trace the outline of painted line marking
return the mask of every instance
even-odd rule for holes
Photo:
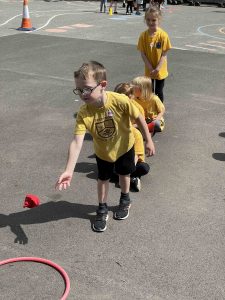
[[[216,51],[216,49],[206,48],[198,46],[190,45],[186,44],[188,45],[184,45],[188,47],[189,47],[202,49],[210,51]]]
[[[224,24],[209,24],[211,25],[207,25],[201,26],[197,28],[197,32],[201,33],[203,35],[209,36],[209,37],[218,39],[225,40],[225,38],[214,36],[203,32],[202,29],[207,27],[218,26],[224,26]]]
[[[204,43],[202,42],[198,44],[209,46],[220,48],[225,49],[225,46],[217,45],[212,45],[208,43]]]
[[[69,12],[69,10],[50,10],[48,11],[38,11],[28,12],[31,14],[39,13],[52,12],[58,11],[63,12],[61,11]],[[0,24],[0,26],[4,26],[5,25],[14,19],[20,16],[22,16],[22,14],[18,14],[20,15],[16,15],[9,19],[4,22],[5,23]]]
[[[73,27],[80,28],[87,28],[92,27],[95,25],[86,24],[82,23],[84,24],[80,23],[82,24],[77,23],[77,24],[70,25]]]
[[[73,82],[75,81],[67,78],[65,78],[56,76],[46,75],[35,73],[25,72],[13,70],[2,68],[0,68],[1,71],[5,71],[14,73],[19,74],[31,76],[34,76],[44,78],[48,78],[56,80],[61,80],[69,82]]]
[[[66,32],[71,29],[80,28],[89,28],[94,26],[95,25],[85,24],[72,24],[74,25],[61,26],[56,28],[50,29],[45,29],[46,32],[52,32],[57,33]]]
[[[48,26],[53,19],[60,16],[69,15],[78,15],[81,13],[77,12],[79,13],[69,13],[59,14],[55,15],[48,19],[48,20],[44,25],[40,27],[35,29],[36,30],[25,32],[28,33],[32,33],[36,31],[40,30]]]
[[[57,28],[64,29],[72,29],[74,27],[68,26],[62,26]]]
[[[172,49],[181,50],[187,51],[189,50],[184,48],[178,47],[172,47]]]
[[[18,14],[20,15],[16,15],[13,17],[4,22],[5,23],[0,24],[0,26],[6,25],[8,23],[12,20],[20,16],[22,16],[22,14]]]
[[[217,43],[225,45],[225,42],[217,41],[206,41],[209,43]]]

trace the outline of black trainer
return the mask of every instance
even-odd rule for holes
[[[92,225],[92,229],[97,232],[102,232],[106,230],[107,226],[108,215],[108,211],[107,208],[98,208],[97,212],[96,210],[96,215],[94,223]]]
[[[131,201],[128,201],[120,200],[120,203],[117,209],[114,214],[114,218],[118,220],[123,220],[127,218],[128,218],[129,214],[129,210],[131,205]]]
[[[130,180],[130,187],[133,191],[138,192],[141,190],[141,183],[140,178],[136,177],[132,177]]]

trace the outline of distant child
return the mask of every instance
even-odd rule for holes
[[[127,14],[132,14],[133,12],[133,8],[134,4],[133,0],[127,0],[126,13]]]
[[[118,83],[114,89],[114,92],[116,92],[120,94],[125,94],[130,99],[131,103],[135,105],[138,109],[141,114],[145,117],[145,115],[143,107],[134,100],[135,96],[134,95],[134,86],[130,83],[120,83],[119,85]],[[136,127],[135,124],[134,126]]]
[[[109,187],[109,180],[114,168],[119,176],[119,181],[121,188],[121,193],[119,205],[114,214],[114,218],[118,220],[126,219],[129,215],[129,211],[131,204],[129,193],[130,183],[130,174],[135,171],[134,137],[132,129],[131,119],[133,118],[145,137],[146,155],[153,155],[155,152],[154,146],[145,121],[143,117],[135,106],[131,104],[127,96],[120,94],[106,91],[107,82],[106,71],[103,65],[94,61],[82,64],[82,65],[74,74],[76,88],[74,89],[74,93],[79,96],[84,103],[81,107],[77,115],[73,141],[70,144],[66,168],[57,181],[56,186],[59,190],[65,189],[70,186],[74,171],[83,143],[86,130],[92,135],[97,164],[98,172],[97,188],[99,205],[95,220],[92,225],[93,230],[99,232],[105,231],[108,214],[107,199]]]
[[[134,144],[135,158],[135,164],[136,168],[134,172],[130,175],[131,178],[130,187],[132,190],[137,192],[141,190],[141,185],[140,178],[145,175],[149,173],[150,168],[148,164],[148,163],[145,162],[145,154],[144,143],[142,135],[140,131],[134,127],[133,132],[135,140]],[[133,86],[129,83],[120,83],[115,87],[114,91],[118,93],[127,95],[130,99],[131,103],[132,103],[139,109],[140,113],[144,116],[144,111],[141,105],[139,105],[136,101],[132,99],[134,96]],[[118,181],[117,178],[116,174],[114,174],[114,182]]]
[[[109,9],[110,8],[112,8],[113,6],[114,3],[114,11],[113,13],[116,14],[118,13],[117,10],[117,2],[119,1],[115,0],[111,0],[110,3]]]
[[[140,34],[137,49],[141,52],[141,56],[144,62],[145,66],[145,76],[151,77],[152,81],[153,92],[159,97],[162,102],[164,101],[164,97],[163,92],[165,78],[168,76],[167,63],[167,53],[172,47],[167,33],[158,27],[161,19],[161,12],[159,8],[152,6],[145,13],[145,21],[148,27],[148,29]]]
[[[106,10],[107,0],[100,0],[100,10],[101,14],[102,12],[106,13]]]
[[[164,124],[165,125],[163,116],[165,112],[165,107],[164,105],[159,98],[159,97],[152,92],[152,83],[151,78],[144,76],[140,76],[133,79],[132,83],[134,90],[135,101],[143,107],[145,114],[145,119],[149,129],[149,131],[153,134],[157,132],[161,132],[164,128]]]

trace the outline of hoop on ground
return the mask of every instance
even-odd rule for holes
[[[35,257],[18,257],[16,258],[12,258],[1,261],[0,262],[0,266],[11,263],[16,262],[23,261],[27,261],[36,262],[48,265],[52,267],[58,271],[60,273],[64,280],[65,284],[65,288],[64,293],[61,299],[59,300],[66,300],[66,299],[68,296],[70,288],[70,280],[67,274],[64,269],[55,263],[49,260],[41,258]]]

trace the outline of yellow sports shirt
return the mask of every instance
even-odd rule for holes
[[[113,162],[131,149],[134,144],[134,137],[132,128],[131,119],[135,119],[139,116],[140,112],[131,102],[127,96],[113,92],[106,92],[107,98],[105,105],[103,107],[99,108],[89,104],[82,105],[77,116],[74,134],[77,135],[85,134],[86,131],[89,131],[93,138],[95,154],[103,160]]]
[[[143,137],[140,131],[137,129],[133,127],[133,132],[135,140],[134,146],[135,154],[136,155],[138,156],[138,161],[140,162],[144,162],[145,160],[145,151]]]
[[[154,70],[158,64],[163,52],[167,51],[172,48],[169,38],[167,33],[160,28],[157,28],[159,29],[155,32],[154,36],[151,37],[148,30],[142,32],[139,38],[137,49],[145,54],[147,58],[150,62]],[[145,76],[151,77],[152,79],[156,79],[160,80],[164,79],[168,76],[167,63],[167,59],[166,57],[161,67],[157,76],[158,77],[154,77],[150,76],[150,72],[146,65],[145,67]]]
[[[136,99],[134,100],[143,107],[145,114],[145,119],[147,119],[148,118],[153,120],[164,108],[165,110],[165,107],[157,95],[153,94],[152,93],[152,97],[148,100]],[[162,118],[161,117],[160,124],[161,130],[163,130],[165,125],[164,119]]]
[[[139,111],[142,115],[144,118],[145,116],[145,115],[143,107],[133,99],[130,99],[131,103],[132,103],[137,107]]]

